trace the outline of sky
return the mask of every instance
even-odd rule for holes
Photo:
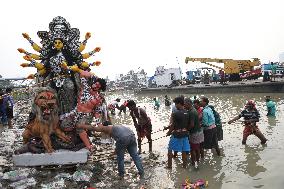
[[[1,2],[2,9],[0,13],[1,26],[0,45],[1,68],[0,75],[6,78],[24,77],[36,72],[36,68],[22,68],[19,64],[26,62],[16,48],[23,48],[30,52],[34,52],[29,43],[22,37],[21,33],[27,32],[38,45],[40,41],[37,35],[37,31],[47,31],[49,23],[55,16],[63,16],[75,28],[79,28],[82,41],[86,32],[91,32],[92,36],[89,40],[85,52],[92,50],[97,46],[101,47],[101,51],[94,57],[87,60],[91,62],[99,60],[102,64],[91,69],[95,74],[101,77],[108,77],[113,80],[117,74],[125,73],[132,69],[136,71],[143,68],[149,76],[153,75],[157,66],[174,67],[181,67],[184,72],[202,65],[199,63],[184,64],[186,56],[193,57],[222,58],[241,59],[260,58],[262,63],[279,60],[279,54],[284,51],[284,1],[278,0],[177,0],[98,0],[67,1],[50,0],[46,1],[28,0],[24,1],[11,0]]]

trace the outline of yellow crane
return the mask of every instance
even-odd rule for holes
[[[239,74],[246,71],[252,71],[254,68],[254,66],[257,66],[261,64],[259,59],[257,58],[253,58],[253,60],[237,60],[229,59],[209,58],[198,58],[186,57],[185,62],[185,63],[198,61],[199,62],[204,63],[208,65],[219,69],[224,70],[225,73],[230,75],[230,80],[240,80],[240,78]],[[224,64],[224,68],[208,63],[209,62],[222,63]]]

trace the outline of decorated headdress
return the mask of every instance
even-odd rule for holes
[[[69,23],[69,22],[66,21],[66,19],[60,16],[58,16],[54,18],[53,19],[49,24],[49,27],[50,31],[58,31],[58,30],[62,31],[66,33],[69,31],[70,31],[71,27]]]

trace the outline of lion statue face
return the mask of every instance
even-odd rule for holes
[[[56,117],[58,117],[58,107],[56,94],[52,89],[42,88],[37,92],[37,93],[34,101],[36,114],[40,121],[46,124],[48,124],[55,120]]]

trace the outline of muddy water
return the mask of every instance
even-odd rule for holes
[[[283,174],[284,170],[284,152],[283,148],[284,140],[284,105],[283,94],[265,94],[266,95],[271,95],[277,104],[277,115],[275,118],[266,116],[266,110],[264,94],[217,94],[212,95],[205,95],[209,98],[210,102],[220,114],[223,122],[225,122],[237,115],[243,109],[245,101],[249,99],[254,99],[261,115],[259,127],[268,140],[267,145],[261,145],[259,139],[252,135],[248,137],[247,145],[241,145],[243,127],[240,122],[229,125],[223,123],[224,136],[224,140],[219,143],[223,155],[219,158],[215,152],[207,151],[204,159],[197,169],[191,166],[183,170],[181,163],[181,157],[173,161],[173,169],[169,170],[165,168],[166,164],[167,144],[168,146],[169,137],[165,137],[153,142],[153,148],[155,152],[161,154],[159,158],[159,162],[164,162],[153,168],[148,169],[147,172],[149,179],[147,188],[180,188],[184,180],[188,178],[193,181],[200,178],[208,180],[210,189],[231,188],[229,189],[240,188],[284,188]],[[170,108],[164,106],[163,95],[157,95],[161,102],[161,106],[159,110],[154,110],[152,98],[155,94],[143,95],[130,93],[124,92],[109,94],[108,101],[118,97],[122,99],[132,99],[138,102],[138,105],[145,106],[148,114],[151,117],[154,131],[161,129],[169,124]],[[128,111],[127,114],[113,116],[114,123],[122,123],[130,126],[133,128],[131,119]],[[165,135],[165,132],[157,132],[151,137],[154,139]],[[147,144],[142,146],[143,151],[149,152]],[[170,94],[171,99],[181,94]]]

